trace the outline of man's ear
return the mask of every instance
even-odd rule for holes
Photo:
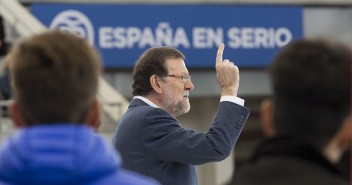
[[[260,109],[260,118],[263,131],[264,135],[268,137],[274,136],[275,132],[274,124],[273,122],[274,106],[272,100],[268,99],[264,99],[261,104]]]
[[[330,159],[333,163],[337,163],[340,159],[342,155],[348,148],[351,143],[352,125],[352,121],[351,117],[349,117],[345,119],[340,128],[332,139],[327,144],[324,149],[324,153],[326,157]]]
[[[346,150],[349,146],[351,144],[352,134],[352,117],[350,116],[347,118],[346,118],[340,130],[337,135],[338,145],[341,150]]]
[[[160,84],[160,77],[159,79],[157,75],[152,75],[150,78],[150,83],[152,87],[156,93],[161,94],[162,92],[162,90]]]
[[[23,117],[21,113],[20,108],[18,104],[15,100],[11,100],[9,103],[8,107],[9,107],[10,114],[12,121],[16,128],[20,128],[25,127],[25,123]]]
[[[101,123],[101,104],[99,100],[97,99],[95,99],[95,100],[91,105],[89,108],[87,115],[86,122],[88,125],[96,130],[98,130],[99,127]]]

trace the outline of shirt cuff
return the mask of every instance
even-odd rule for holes
[[[227,101],[235,103],[239,105],[244,106],[245,100],[235,96],[222,96],[220,100],[220,102]]]

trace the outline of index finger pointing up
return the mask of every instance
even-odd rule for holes
[[[223,57],[224,45],[225,44],[221,43],[218,48],[216,59],[216,63],[219,63],[223,61]]]

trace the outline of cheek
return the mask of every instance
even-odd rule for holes
[[[182,89],[181,89],[177,91],[177,96],[181,98],[183,98],[185,94],[185,91]],[[175,93],[175,95],[176,95],[176,94]]]
[[[179,100],[183,100],[183,97],[185,93],[184,86],[178,85],[180,86],[174,86],[173,88],[167,89],[167,93],[171,99],[178,101]]]

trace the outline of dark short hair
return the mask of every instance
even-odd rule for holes
[[[321,149],[334,136],[349,113],[351,90],[351,67],[352,57],[350,48],[342,44],[322,39],[301,39],[292,42],[279,52],[269,69],[273,90],[275,108],[274,121],[277,134],[285,134],[294,135],[310,142],[317,147]]]
[[[101,71],[101,61],[96,51],[83,39],[73,34],[57,31],[48,31],[26,39],[14,46],[9,55],[10,69],[12,77],[12,84],[15,94],[14,98],[18,103],[22,114],[27,125],[55,123],[62,122],[68,122],[83,123],[88,108],[95,99],[98,86],[98,78]]]
[[[132,89],[133,89],[132,93],[134,96],[139,95],[145,95],[149,94],[152,90],[152,88],[149,80],[152,75],[156,75],[162,77],[167,76],[168,72],[165,66],[165,61],[168,59],[176,59],[180,58],[184,59],[185,57],[180,51],[174,48],[168,47],[154,47],[156,48],[151,48],[145,51],[137,61],[134,68],[133,75],[133,82]]]

